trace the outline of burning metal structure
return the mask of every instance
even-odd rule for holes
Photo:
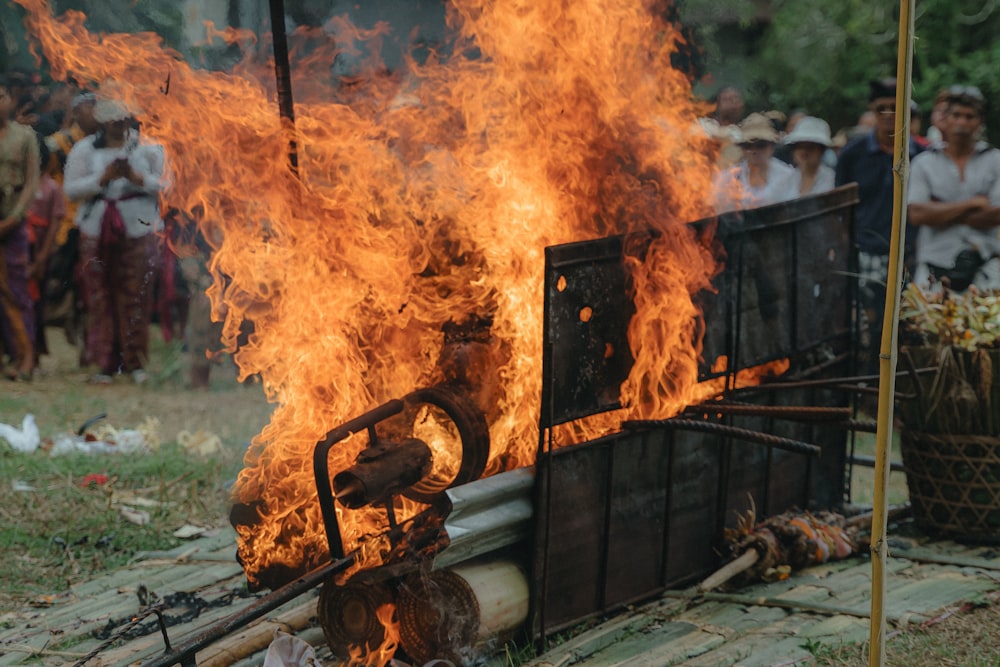
[[[389,35],[391,26],[358,27],[340,17],[289,34],[288,50],[296,65],[286,72],[298,102],[279,119],[269,53],[250,32],[208,26],[207,38],[243,49],[246,58],[228,74],[193,68],[151,35],[92,35],[79,12],[53,17],[43,0],[17,0],[56,77],[74,76],[143,111],[143,133],[164,144],[172,167],[167,203],[190,214],[214,246],[210,295],[243,376],[258,375],[275,408],[271,422],[254,441],[234,492],[238,555],[252,587],[274,589],[273,603],[324,583],[319,614],[330,645],[351,652],[353,664],[386,664],[400,641],[411,655],[461,657],[452,643],[430,641],[441,627],[461,628],[459,648],[523,627],[533,607],[533,638],[702,573],[716,564],[710,544],[745,491],[754,491],[763,510],[840,503],[844,470],[843,429],[810,424],[802,405],[840,405],[821,389],[737,394],[771,371],[812,378],[849,371],[848,229],[854,190],[714,219],[708,216],[715,150],[696,122],[705,109],[694,100],[686,75],[668,66],[682,39],[664,1],[590,0],[570,3],[453,0],[445,6],[452,42],[390,71],[376,60],[351,77],[337,76],[332,64]],[[223,623],[156,663],[188,662],[195,648],[232,625]],[[456,616],[420,607],[442,590],[447,600],[467,600]],[[246,321],[255,331],[237,351],[236,339]],[[645,568],[619,573],[640,552]],[[233,622],[247,622],[271,603],[263,603]],[[738,397],[757,406],[740,417]],[[490,600],[496,612],[487,619],[477,615]]]

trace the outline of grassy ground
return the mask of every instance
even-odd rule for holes
[[[945,612],[939,622],[898,633],[890,632],[886,647],[886,664],[913,667],[1000,667],[1000,594],[994,593],[963,608]],[[867,647],[864,643],[843,646],[817,645],[812,647],[818,667],[865,667],[869,665]]]
[[[856,465],[852,469],[851,484],[851,501],[857,505],[868,506],[873,505],[873,498],[875,477],[873,468]],[[908,493],[904,472],[890,472],[890,486],[888,494],[888,501],[890,505],[898,505],[904,503],[908,500]],[[874,457],[876,448],[876,434],[864,433],[857,433],[855,443],[855,455]],[[898,462],[902,461],[900,452],[898,430],[894,435],[890,453],[890,460]]]
[[[169,345],[154,331],[148,383],[137,387],[123,377],[110,386],[89,385],[76,363],[76,350],[68,345],[60,331],[50,331],[49,341],[54,353],[42,361],[43,372],[30,383],[4,383],[0,390],[0,422],[20,427],[25,414],[34,414],[43,441],[74,433],[86,420],[105,414],[92,428],[135,429],[152,419],[148,441],[161,443],[150,452],[48,456],[45,452],[19,453],[0,441],[0,572],[0,611],[124,565],[137,551],[171,548],[182,541],[173,534],[187,526],[209,529],[225,524],[230,503],[229,489],[242,465],[242,456],[250,440],[268,420],[270,409],[259,386],[238,384],[232,362],[213,370],[211,389],[195,391],[186,388],[188,357],[178,344]],[[207,455],[178,443],[178,437],[187,444],[211,442],[216,435],[218,447]]]

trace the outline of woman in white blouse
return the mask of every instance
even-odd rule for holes
[[[767,117],[760,113],[753,113],[739,124],[740,144],[744,158],[732,167],[720,173],[715,184],[715,205],[718,212],[753,208],[776,203],[789,198],[790,179],[795,171],[790,166],[773,156],[778,134]]]
[[[68,198],[80,202],[75,221],[80,230],[80,262],[83,292],[88,315],[85,361],[98,367],[91,382],[109,384],[115,375],[129,372],[136,383],[144,382],[148,375],[143,368],[147,358],[158,240],[155,234],[162,227],[158,200],[164,173],[164,153],[162,147],[141,139],[133,127],[132,114],[122,103],[100,98],[95,105],[94,117],[102,126],[98,132],[77,142],[67,157],[63,187]]]
[[[785,136],[783,143],[791,147],[795,167],[785,199],[793,199],[827,192],[835,187],[835,171],[823,163],[824,155],[831,145],[830,127],[826,121],[815,117],[805,116],[798,121],[790,133]]]

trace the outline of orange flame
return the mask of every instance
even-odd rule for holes
[[[343,663],[341,667],[370,667],[374,665],[387,665],[394,656],[400,640],[400,629],[399,622],[396,616],[396,606],[390,602],[377,607],[376,616],[384,629],[384,638],[381,644],[373,649],[366,651],[364,647],[351,647],[349,659]]]
[[[668,418],[696,395],[701,316],[691,299],[720,268],[686,222],[707,216],[715,151],[696,123],[700,112],[685,75],[669,67],[681,36],[656,3],[630,0],[453,0],[447,21],[456,36],[452,57],[436,55],[390,74],[374,63],[369,77],[345,85],[328,74],[335,55],[385,37],[387,25],[366,31],[337,18],[322,30],[301,30],[289,37],[292,55],[309,53],[292,67],[299,169],[297,178],[287,165],[289,131],[277,118],[273,73],[250,33],[208,27],[207,38],[242,46],[247,57],[230,73],[194,69],[153,34],[90,35],[78,11],[53,18],[43,0],[17,0],[57,79],[68,75],[112,87],[116,95],[143,111],[143,133],[165,145],[173,174],[168,203],[197,215],[208,239],[222,238],[212,257],[214,315],[225,320],[225,341],[233,346],[244,320],[252,321],[255,332],[235,356],[244,377],[259,373],[267,396],[276,406],[270,422],[254,440],[235,492],[236,500],[259,508],[260,525],[240,528],[239,553],[251,582],[274,565],[317,567],[328,552],[311,469],[312,448],[330,429],[384,401],[440,381],[441,325],[480,316],[492,321],[492,366],[476,369],[474,375],[497,385],[489,410],[492,444],[487,473],[533,462],[538,423],[544,247],[649,228],[658,232],[643,262],[631,262],[638,313],[628,327],[636,365],[623,388],[623,401],[635,417]],[[370,530],[377,513],[343,512],[342,527],[348,548]],[[347,467],[361,444],[359,438],[334,448],[331,470]]]

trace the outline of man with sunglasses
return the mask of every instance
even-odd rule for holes
[[[973,284],[982,289],[1000,288],[1000,239],[997,234],[1000,223],[1000,151],[980,139],[986,102],[979,89],[971,86],[950,86],[945,97],[947,104],[942,123],[944,140],[916,158],[912,165],[908,197],[908,216],[911,223],[918,227],[915,281],[922,287],[946,286],[957,291],[964,291]]]
[[[869,109],[875,116],[875,126],[872,131],[858,137],[844,147],[839,156],[836,171],[836,186],[857,182],[859,203],[856,207],[852,235],[857,254],[859,319],[862,327],[858,354],[860,374],[878,374],[878,357],[886,295],[893,206],[893,171],[896,100],[896,78],[887,78],[870,82]],[[907,233],[907,257],[912,255],[914,233]],[[911,138],[909,150],[911,159],[922,150]]]

